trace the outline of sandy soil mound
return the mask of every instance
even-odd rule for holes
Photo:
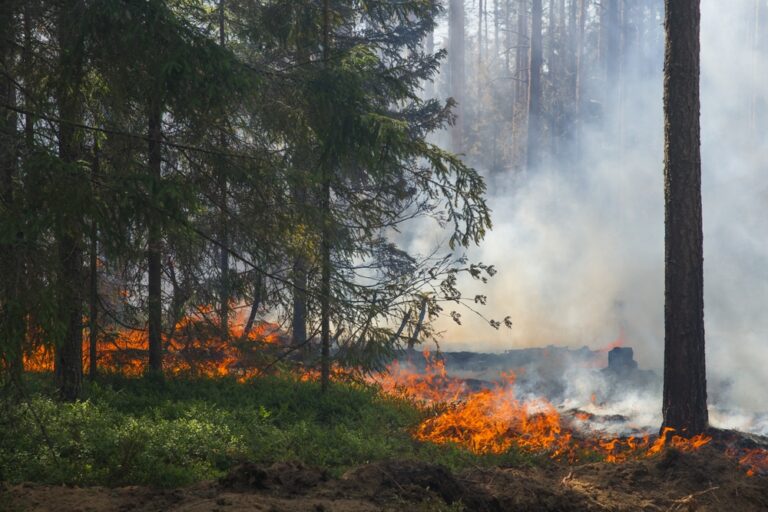
[[[185,489],[157,490],[142,487],[108,488],[76,488],[30,484],[3,487],[0,496],[0,511],[37,511],[85,512],[89,511],[142,512],[156,511],[235,512],[250,510],[274,512],[289,511],[325,512],[420,511],[458,510],[459,505],[472,512],[521,511],[713,511],[730,510],[744,512],[768,510],[768,477],[748,477],[738,465],[716,448],[706,447],[695,454],[668,450],[658,457],[630,461],[620,464],[594,463],[577,466],[550,465],[533,468],[475,468],[455,475],[442,466],[416,461],[383,461],[354,468],[338,479],[329,478],[325,472],[296,463],[287,462],[270,465],[240,464],[218,482],[206,482]]]

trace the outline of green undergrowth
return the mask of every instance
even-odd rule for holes
[[[239,461],[271,462],[293,460],[327,469],[336,476],[352,466],[389,458],[409,458],[441,463],[455,470],[474,465],[519,465],[531,463],[532,457],[513,450],[503,455],[478,456],[456,446],[442,446],[414,441],[409,434],[425,413],[406,400],[385,396],[372,386],[353,384],[335,384],[324,394],[317,383],[277,377],[261,378],[242,384],[230,379],[169,379],[161,383],[146,380],[111,377],[86,385],[82,402],[64,404],[54,399],[52,390],[46,387],[49,376],[31,376],[27,385],[26,399],[14,406],[3,405],[5,410],[0,420],[0,479],[9,482],[30,481],[61,484],[118,486],[131,484],[173,487],[217,477]]]

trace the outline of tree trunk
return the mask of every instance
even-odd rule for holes
[[[307,338],[306,322],[307,310],[307,296],[306,289],[308,285],[306,263],[303,256],[299,256],[294,260],[293,271],[293,304],[292,327],[292,342],[294,347],[305,346]]]
[[[18,382],[23,371],[24,309],[22,303],[23,265],[19,234],[14,239],[0,245],[0,264],[3,270],[0,277],[0,368],[5,361],[10,372],[11,381]],[[16,216],[14,184],[15,177],[18,171],[18,160],[19,136],[17,128],[17,114],[11,109],[1,109],[0,114],[0,200],[0,211],[10,219]],[[12,12],[2,14],[2,25],[0,31],[4,34],[0,41],[0,65],[5,72],[0,77],[0,96],[3,103],[12,107],[16,105],[16,90],[13,77],[14,64],[16,53],[12,43],[15,39],[15,28]]]
[[[604,0],[598,4],[599,12],[599,35],[598,58],[603,78],[607,81],[611,80],[612,73],[615,69],[618,47],[618,4],[619,0]]]
[[[330,374],[330,318],[331,286],[330,281],[331,277],[330,238],[329,213],[330,207],[330,188],[329,169],[324,177],[322,204],[325,217],[323,224],[323,233],[321,247],[321,341],[321,389],[325,391],[329,388]]]
[[[574,147],[579,148],[584,115],[584,77],[583,54],[585,27],[587,11],[587,4],[588,0],[577,0],[578,4],[578,15],[575,42],[575,82],[574,86],[575,102],[575,121],[574,136],[575,142]]]
[[[30,10],[30,1],[24,3],[23,20],[24,41],[23,52],[24,78],[25,82],[24,103],[25,108],[29,113],[33,108],[34,104],[29,89],[31,85],[33,70],[32,51],[32,18]],[[25,135],[25,141],[28,151],[31,151],[34,143],[34,120],[32,114],[26,113],[24,129]]]
[[[528,39],[528,29],[527,0],[521,0],[518,4],[516,48],[515,61],[515,90],[516,102],[520,105],[524,104],[527,111],[528,95],[529,58],[530,43]]]
[[[162,239],[158,212],[150,211],[149,216],[147,261],[148,265],[148,352],[149,358],[148,371],[162,377],[163,363],[162,330],[162,256],[161,251]],[[149,103],[148,126],[148,161],[154,195],[152,202],[156,203],[157,190],[160,186],[162,161],[161,145],[162,129],[162,109],[160,103],[156,98],[152,98]]]
[[[89,332],[89,378],[92,382],[96,378],[98,369],[98,296],[98,234],[97,225],[94,220],[91,227],[90,242],[90,255],[89,267],[90,275],[89,314],[88,318]]]
[[[600,4],[600,27],[599,54],[603,84],[600,90],[602,98],[602,112],[603,120],[608,122],[606,128],[612,133],[616,131],[615,120],[616,120],[619,89],[616,82],[619,77],[621,50],[620,9],[620,0],[603,0]]]
[[[434,31],[432,30],[426,35],[425,46],[425,53],[430,56],[434,54],[434,46],[435,48],[434,39]],[[430,98],[434,95],[434,79],[426,80],[425,87],[425,97]]]
[[[703,248],[701,182],[699,78],[700,72],[700,0],[666,0],[665,29],[667,39],[664,64],[665,160],[665,333],[663,411],[663,426],[689,436],[704,432],[708,423],[705,360],[704,308],[703,299]]]
[[[331,180],[332,164],[327,161],[322,164],[323,176],[321,199],[322,222],[321,253],[321,288],[320,292],[321,310],[321,388],[322,392],[326,392],[330,383],[330,329],[331,285],[331,245],[330,236]],[[326,66],[330,57],[330,9],[329,0],[324,0],[323,21],[323,55]]]
[[[83,296],[82,284],[83,280],[83,238],[76,211],[62,216],[58,221],[57,232],[59,263],[59,287],[58,306],[59,318],[63,328],[62,336],[57,345],[55,361],[55,380],[61,398],[67,401],[75,401],[79,396],[82,388]],[[71,5],[61,8],[57,16],[57,26],[59,49],[59,72],[57,94],[59,114],[62,120],[59,124],[59,157],[66,166],[75,167],[80,157],[80,147],[74,125],[81,119],[82,110],[79,95],[82,78],[82,42],[74,28],[75,20],[82,14],[82,2],[75,2]]]
[[[258,310],[262,300],[261,292],[262,288],[262,278],[260,274],[257,274],[254,285],[253,301],[247,321],[243,329],[241,337],[241,341],[247,340],[253,327]]]
[[[548,4],[548,21],[547,38],[549,42],[547,61],[547,80],[549,89],[548,100],[550,105],[549,114],[547,117],[548,125],[548,136],[546,140],[549,151],[554,155],[557,150],[558,117],[560,114],[559,84],[562,77],[562,72],[559,60],[557,47],[558,43],[557,24],[557,18],[555,14],[555,0],[549,0]]]
[[[477,37],[477,76],[479,77],[481,72],[483,61],[483,0],[478,0],[478,14]],[[478,80],[478,89],[481,89],[482,85],[482,80]]]
[[[219,263],[220,267],[220,312],[219,310],[221,338],[226,341],[229,337],[230,296],[229,261],[229,242],[228,219],[228,182],[226,173],[224,168],[220,168],[218,174],[218,183],[220,195],[220,216],[219,223],[220,259]],[[219,0],[219,40],[220,46],[225,47],[225,0]],[[227,148],[223,125],[220,140],[220,145],[223,151]]]
[[[499,58],[500,48],[500,11],[499,0],[493,0],[493,14],[494,44],[493,46],[494,50],[494,60]]]
[[[765,2],[761,0],[755,0],[754,5],[754,15],[752,41],[753,58],[751,63],[753,79],[757,80],[762,66],[761,59],[765,55],[763,54],[765,38],[763,34],[765,31],[762,26],[766,12]],[[761,99],[763,92],[756,87],[750,99],[750,133],[753,141],[761,141],[763,133],[761,120],[763,107],[761,103]]]
[[[449,9],[449,47],[448,54],[450,75],[450,95],[458,102],[454,111],[456,116],[455,124],[451,128],[451,150],[455,152],[462,152],[464,141],[464,109],[463,104],[466,100],[465,40],[464,9],[463,0],[450,0]]]
[[[542,0],[532,0],[530,61],[529,70],[528,119],[527,170],[531,171],[536,168],[541,162],[542,126],[542,86],[541,81],[542,59]]]
[[[55,361],[55,375],[57,387],[61,398],[66,401],[75,401],[81,393],[83,372],[82,363],[82,344],[83,340],[81,279],[82,275],[82,250],[78,238],[69,234],[62,234],[59,238],[59,257],[61,268],[61,279],[59,299],[59,314],[64,326],[63,338],[58,344]]]

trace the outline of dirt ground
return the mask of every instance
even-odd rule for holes
[[[3,486],[0,492],[0,511],[29,511],[86,512],[90,511],[135,512],[166,511],[183,512],[234,512],[247,511],[282,512],[455,511],[460,510],[484,512],[509,511],[768,511],[768,477],[762,476],[748,477],[733,459],[724,456],[720,450],[705,447],[694,454],[669,450],[657,457],[616,464],[598,463],[570,466],[555,464],[531,468],[475,468],[455,475],[440,466],[414,461],[388,461],[360,466],[335,479],[323,472],[297,463],[280,463],[269,466],[242,464],[220,481],[203,483],[183,489],[157,490],[143,487],[105,488],[78,488],[29,484]]]

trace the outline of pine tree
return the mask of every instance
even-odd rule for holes
[[[662,428],[669,427],[686,436],[702,433],[708,425],[705,353],[703,287],[703,241],[702,226],[699,81],[700,71],[700,0],[666,0],[665,27],[667,39],[664,64],[665,160],[665,330],[663,420]]]

